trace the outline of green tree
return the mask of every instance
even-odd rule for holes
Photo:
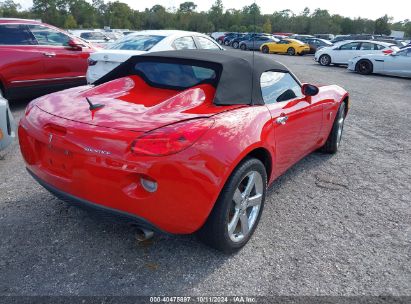
[[[64,28],[66,29],[70,29],[77,28],[78,26],[76,21],[74,17],[71,14],[67,16],[65,21],[64,24]]]
[[[223,5],[222,0],[216,0],[214,4],[211,7],[208,13],[210,21],[214,24],[215,30],[220,31],[218,30],[223,30],[222,26],[223,24]]]
[[[269,19],[266,19],[265,24],[264,22],[262,29],[263,27],[263,32],[266,33],[272,33],[272,27],[271,23]]]
[[[382,34],[389,35],[391,32],[389,24],[390,18],[386,15],[384,15],[384,16],[375,20],[375,34]]]
[[[15,17],[19,16],[19,10],[21,9],[21,5],[16,3],[12,0],[7,0],[3,1],[0,1],[0,17]]]
[[[178,12],[183,13],[193,13],[195,10],[197,6],[194,2],[184,2],[180,4]]]

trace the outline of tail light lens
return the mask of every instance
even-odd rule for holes
[[[136,155],[155,156],[163,156],[177,153],[191,146],[207,132],[211,128],[214,123],[214,120],[209,118],[202,118],[182,122],[166,126],[149,132],[137,138],[133,143],[130,150]]]
[[[88,66],[93,66],[97,64],[97,61],[90,58],[88,60]]]
[[[388,49],[381,51],[385,54],[389,54],[393,53],[393,50],[391,49]]]

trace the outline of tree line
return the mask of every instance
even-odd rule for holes
[[[91,2],[84,0],[34,0],[31,8],[22,11],[21,5],[11,0],[2,0],[0,4],[0,17],[6,17],[40,19],[44,22],[66,29],[79,28],[102,28],[106,26],[114,28],[138,30],[145,29],[177,29],[201,32],[225,31],[244,32],[289,32],[303,34],[331,33],[336,34],[350,34],[369,33],[390,35],[391,30],[405,31],[407,37],[411,37],[411,20],[406,20],[394,23],[390,17],[386,15],[374,20],[359,17],[354,19],[335,14],[331,15],[328,10],[318,9],[312,11],[308,8],[297,14],[290,10],[275,11],[271,14],[262,14],[259,6],[254,3],[239,9],[225,9],[222,0],[216,0],[208,11],[197,11],[197,5],[191,1],[182,3],[176,8],[166,8],[160,5],[156,5],[143,11],[134,10],[125,3],[118,1],[103,2],[105,0],[95,0]]]

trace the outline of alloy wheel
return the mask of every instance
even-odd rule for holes
[[[341,111],[339,111],[339,114],[337,122],[337,147],[339,147],[341,141],[344,124],[344,109],[343,107]]]
[[[321,56],[319,60],[320,60],[320,64],[324,66],[326,66],[330,64],[330,59],[328,55],[325,55]]]
[[[263,179],[261,175],[258,171],[250,171],[243,179],[235,190],[232,200],[232,204],[230,209],[227,228],[230,239],[234,242],[240,242],[247,237],[254,226],[260,212],[263,195],[264,187]]]

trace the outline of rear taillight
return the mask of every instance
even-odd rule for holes
[[[88,66],[93,66],[97,64],[97,61],[94,60],[90,58],[88,60]]]
[[[393,50],[391,49],[388,49],[381,51],[385,54],[389,54],[393,53]]]
[[[214,120],[209,118],[201,118],[199,119],[195,119],[174,124],[151,131],[137,138],[133,143],[130,150],[136,155],[155,156],[163,156],[177,153],[191,146],[203,135],[211,128],[214,123]]]

